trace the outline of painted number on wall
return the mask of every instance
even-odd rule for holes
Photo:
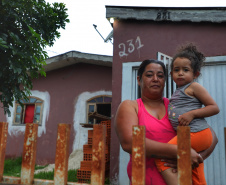
[[[127,56],[131,53],[132,53],[136,50],[138,50],[144,46],[141,42],[140,38],[138,35],[135,41],[132,39],[126,41],[128,42],[124,43],[121,43],[117,46],[122,50],[120,51],[119,52],[119,56],[122,57]]]
[[[170,12],[166,10],[159,10],[157,14],[156,20],[170,20]]]

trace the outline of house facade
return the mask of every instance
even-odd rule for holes
[[[5,116],[2,109],[0,112],[1,121],[7,121],[9,124],[8,134],[6,150],[6,157],[16,157],[22,155],[25,127],[26,123],[30,122],[39,123],[38,130],[36,164],[47,164],[55,162],[55,157],[57,134],[57,128],[59,123],[71,124],[70,144],[69,153],[73,151],[82,149],[84,144],[86,144],[88,139],[88,129],[81,126],[81,124],[88,123],[92,123],[96,120],[88,119],[88,113],[94,111],[109,117],[111,117],[112,88],[112,57],[110,56],[99,55],[83,53],[75,51],[71,51],[66,53],[47,59],[45,69],[46,73],[46,77],[42,77],[33,80],[33,87],[29,100],[21,100],[24,105],[23,109],[17,101],[13,103],[14,106],[10,108],[11,112],[11,117]]]
[[[226,99],[224,96],[226,92],[225,88],[226,74],[226,8],[209,7],[195,8],[152,7],[124,6],[106,5],[106,15],[107,19],[114,18],[113,29],[114,48],[113,52],[112,97],[112,124],[114,123],[114,117],[117,109],[120,102],[126,99],[134,99],[138,98],[138,90],[136,80],[136,74],[138,67],[143,60],[148,59],[155,59],[162,60],[168,68],[172,56],[176,53],[178,46],[191,42],[197,45],[200,50],[205,54],[206,58],[205,65],[201,72],[202,74],[197,81],[206,88],[217,103],[221,111],[218,115],[206,119],[215,131],[219,141],[213,153],[205,162],[205,172],[207,184],[220,185],[225,183],[225,130],[226,124],[224,120],[226,119],[225,112]],[[129,159],[129,155],[123,151],[119,144],[118,138],[112,125],[111,139],[111,173],[110,171],[111,184],[118,184],[122,185],[129,184],[126,168]],[[169,73],[164,96],[169,97],[175,88],[175,84],[171,83],[171,78]]]

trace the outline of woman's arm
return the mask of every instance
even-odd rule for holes
[[[212,133],[213,141],[210,147],[207,149],[201,152],[200,153],[200,154],[204,160],[210,156],[218,142],[218,139],[213,129],[211,129],[213,128],[209,126],[210,129]]]

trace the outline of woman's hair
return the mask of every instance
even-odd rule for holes
[[[193,43],[190,43],[184,46],[181,46],[181,47],[173,58],[171,65],[171,71],[173,71],[173,64],[176,58],[186,58],[190,60],[191,62],[191,68],[193,69],[193,73],[200,72],[201,68],[202,67],[204,63],[205,57],[197,48]]]
[[[140,65],[138,70],[138,74],[137,74],[141,80],[142,78],[142,74],[144,73],[146,66],[152,63],[158,64],[161,65],[164,73],[164,76],[166,76],[166,71],[164,63],[160,61],[151,59],[147,59],[149,60],[144,60]]]

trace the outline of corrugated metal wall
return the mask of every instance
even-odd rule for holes
[[[203,67],[201,73],[203,74],[198,78],[198,82],[205,87],[217,103],[220,109],[220,113],[219,114],[206,119],[211,126],[215,131],[219,141],[214,151],[210,157],[204,162],[205,166],[205,174],[208,185],[222,185],[226,183],[225,162],[225,144],[224,127],[226,127],[226,97],[225,99],[226,93],[226,63],[220,64],[211,65]]]

